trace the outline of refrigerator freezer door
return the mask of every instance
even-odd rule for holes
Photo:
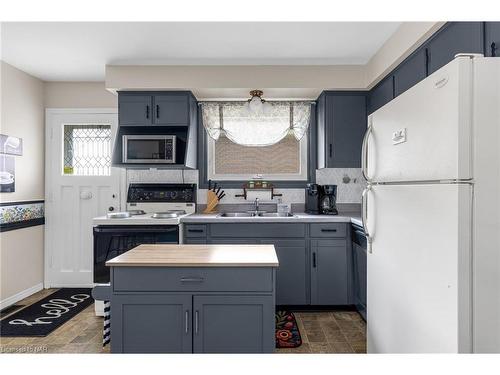
[[[413,185],[375,185],[367,196],[367,225],[372,237],[372,251],[368,253],[367,329],[369,353],[451,353],[471,351],[470,281],[471,217],[472,185],[464,184],[417,184]]]
[[[367,141],[367,175],[372,182],[425,181],[468,179],[472,178],[471,159],[471,115],[472,59],[460,56],[369,116],[368,125],[372,127],[372,132]]]

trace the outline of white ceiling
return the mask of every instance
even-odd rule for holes
[[[17,23],[2,23],[1,38],[1,55],[3,60],[28,73],[47,81],[103,81],[106,64],[139,65],[248,65],[328,65],[365,64],[394,32],[400,24],[396,22],[261,23],[201,23],[133,22],[35,23]]]

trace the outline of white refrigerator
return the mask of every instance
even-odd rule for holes
[[[363,223],[368,238],[367,313],[367,348],[369,353],[445,353],[500,352],[500,58],[486,58],[476,55],[464,55],[457,58],[369,116],[368,127],[363,143],[362,168],[369,185],[363,194]]]

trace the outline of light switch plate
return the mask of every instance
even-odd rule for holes
[[[395,145],[400,144],[406,142],[407,138],[407,130],[408,129],[404,128],[393,132],[392,137],[392,141],[394,146]]]

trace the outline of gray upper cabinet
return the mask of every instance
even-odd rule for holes
[[[394,98],[394,77],[392,74],[387,77],[383,79],[380,83],[371,90],[368,99],[368,114],[372,113],[390,101]]]
[[[366,130],[366,96],[364,92],[323,92],[318,101],[317,112],[318,168],[356,168],[360,167],[361,161],[361,145],[364,134]]]
[[[406,59],[396,70],[394,73],[394,95],[397,96],[413,86],[427,76],[427,50],[424,48],[417,51]]]
[[[453,60],[456,54],[463,53],[478,53],[482,54],[484,50],[483,27],[483,22],[452,22],[441,29],[428,43],[429,58],[428,73],[431,74],[449,62]]]
[[[485,22],[485,48],[486,46],[485,54],[486,56],[495,57],[500,57],[500,22]]]
[[[311,240],[311,262],[312,266],[311,277],[311,304],[316,305],[346,305],[350,303],[349,278],[346,240]]]
[[[152,97],[149,95],[125,95],[119,94],[119,122],[120,126],[146,126],[152,124]]]
[[[122,327],[122,329],[114,329],[112,333],[112,351],[123,353],[192,353],[192,298],[191,294],[181,295],[166,295],[126,294],[113,296],[113,327]]]
[[[153,118],[153,122],[155,125],[166,126],[189,126],[189,94],[170,94],[168,95],[154,95],[153,100],[154,111]]]
[[[191,92],[146,92],[142,93],[136,92],[120,92],[118,100],[119,104],[119,126],[143,126],[148,125],[171,126],[189,126],[190,122],[191,112],[196,112],[196,109],[193,110],[191,103]]]
[[[274,331],[274,325],[273,296],[248,296],[212,295],[208,296],[194,295],[193,300],[193,353],[254,353],[273,352],[274,346],[274,336],[266,334]]]

